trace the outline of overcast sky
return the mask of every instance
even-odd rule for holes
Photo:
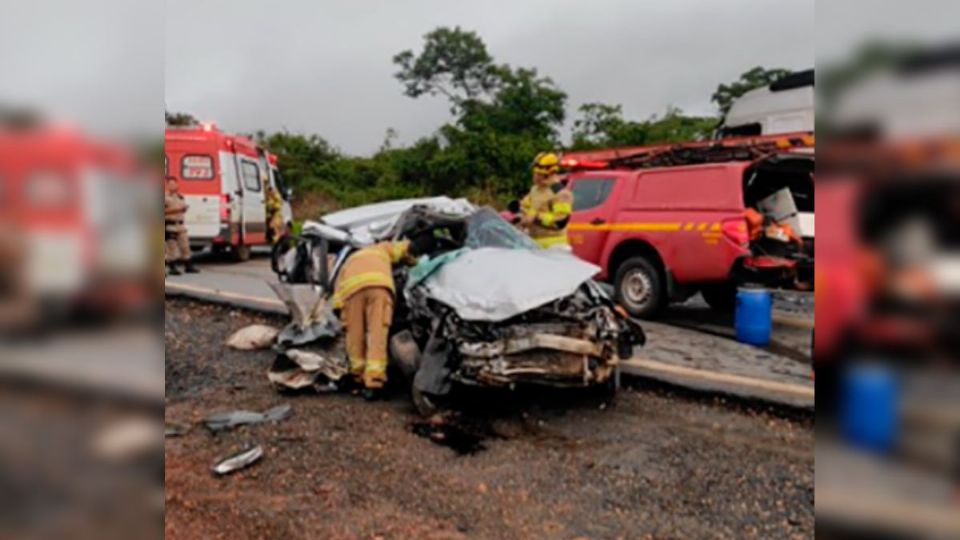
[[[8,2],[0,16],[0,106],[31,108],[57,120],[64,120],[99,133],[120,136],[134,135],[158,137],[164,127],[158,109],[163,100],[164,5],[153,0],[44,0],[35,2]]]
[[[388,126],[398,130],[403,143],[429,133],[449,118],[447,104],[440,99],[404,97],[390,58],[402,49],[419,49],[425,33],[440,25],[457,25],[479,32],[498,62],[537,67],[569,93],[568,117],[573,118],[579,103],[594,101],[622,104],[629,118],[644,118],[673,104],[696,114],[713,110],[708,98],[718,83],[732,80],[753,65],[806,68],[817,62],[845,55],[851,47],[870,37],[912,37],[939,44],[955,36],[960,4],[952,0],[881,2],[873,0],[822,0],[817,7],[815,29],[813,0],[492,0],[484,1],[430,0],[168,0],[47,0],[19,3],[0,17],[0,106],[26,105],[104,132],[162,134],[161,108],[188,111],[235,131],[287,129],[321,134],[348,152],[369,153],[378,147]]]
[[[430,133],[449,118],[449,106],[439,97],[406,98],[393,74],[392,56],[403,49],[420,50],[423,35],[438,26],[457,26],[478,32],[497,62],[536,68],[568,93],[568,118],[573,118],[580,103],[596,101],[622,105],[627,118],[644,118],[674,105],[693,113],[713,112],[709,97],[719,82],[728,82],[755,65],[801,69],[814,66],[814,2],[810,0],[492,0],[482,1],[424,0],[284,0],[279,2],[167,0],[165,105],[172,111],[185,111],[234,131],[281,130],[319,134],[349,153],[371,153],[382,143],[387,127],[396,129],[403,144]]]

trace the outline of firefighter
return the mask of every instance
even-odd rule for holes
[[[362,249],[351,255],[344,264],[335,285],[333,299],[334,307],[341,310],[341,317],[346,333],[346,349],[353,381],[364,386],[364,398],[371,399],[376,398],[386,381],[387,357],[387,342],[393,315],[395,285],[392,273],[392,266],[401,263],[413,263],[418,255],[429,252],[432,239],[432,235],[422,235],[413,241],[383,242]]]
[[[280,239],[284,232],[284,227],[282,211],[283,205],[283,200],[278,191],[270,183],[266,183],[266,214],[268,230],[270,235],[270,242],[275,245]]]
[[[183,273],[176,267],[177,263],[181,263],[187,273],[196,273],[200,272],[192,263],[188,236],[186,227],[184,223],[186,213],[188,206],[179,191],[179,185],[176,177],[168,177],[165,186],[164,212],[165,228],[165,261],[169,275],[179,275]]]
[[[573,193],[559,180],[559,157],[554,152],[542,152],[535,157],[533,164],[533,186],[528,194],[521,202],[521,226],[543,249],[556,248],[570,250],[567,234],[567,227],[573,208]]]

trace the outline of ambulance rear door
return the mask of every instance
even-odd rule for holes
[[[178,156],[171,156],[173,162],[168,163],[168,167],[175,166],[179,175],[180,190],[188,206],[185,222],[191,241],[212,239],[218,235],[220,230],[220,212],[221,190],[220,178],[216,171],[214,157],[208,153],[189,150]]]
[[[247,245],[266,244],[266,220],[265,191],[260,163],[256,159],[240,154],[237,159],[240,173],[240,185],[243,195],[241,200],[243,243]]]

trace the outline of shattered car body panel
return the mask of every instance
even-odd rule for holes
[[[592,280],[585,280],[574,293],[502,321],[466,321],[459,316],[454,308],[429,297],[425,287],[419,287],[406,294],[411,330],[415,333],[429,327],[429,335],[420,336],[420,341],[428,342],[421,364],[443,363],[447,369],[437,371],[433,378],[418,375],[413,384],[419,391],[441,395],[448,386],[436,378],[448,377],[457,382],[470,385],[511,386],[518,383],[557,386],[589,386],[606,382],[613,375],[620,358],[631,357],[633,347],[644,343],[645,337],[637,324],[618,314],[614,305]],[[431,358],[432,351],[440,351],[444,359]],[[431,326],[433,320],[440,321]]]
[[[599,268],[563,252],[482,247],[468,252],[445,265],[423,284],[429,297],[453,308],[461,319],[471,321],[503,321],[557,299],[571,295],[585,282],[598,272]],[[503,270],[508,268],[510,274],[504,279]]]
[[[348,234],[349,241],[325,236],[327,254],[379,241],[409,238],[428,232],[438,241],[435,257],[458,249],[464,252],[445,261],[417,283],[405,287],[411,268],[399,266],[395,269],[398,297],[391,334],[404,336],[404,372],[413,372],[414,391],[438,396],[448,393],[454,384],[512,387],[518,383],[568,387],[597,385],[611,380],[620,358],[631,356],[634,345],[642,345],[645,339],[641,327],[624,315],[592,279],[598,268],[567,253],[543,251],[529,238],[489,208],[476,208],[465,200],[439,199],[400,201],[355,209],[326,216],[322,222]],[[321,287],[327,291],[336,278],[337,267]]]

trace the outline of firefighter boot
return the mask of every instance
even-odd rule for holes
[[[383,394],[383,388],[373,388],[367,387],[362,390],[362,397],[367,401],[376,401],[381,399]]]

